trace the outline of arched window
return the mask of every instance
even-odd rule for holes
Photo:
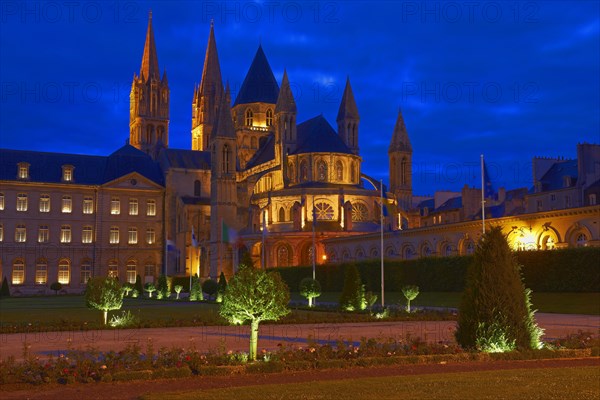
[[[364,204],[360,203],[353,203],[352,206],[352,221],[355,222],[361,222],[368,221],[369,215],[367,207]]]
[[[41,285],[45,285],[47,282],[47,260],[42,258],[37,260],[35,274],[35,284]]]
[[[290,162],[288,165],[288,177],[291,182],[293,182],[295,181],[295,177],[294,164]]]
[[[68,285],[70,282],[70,261],[66,259],[62,259],[59,261],[58,268],[58,282],[62,284],[63,285]]]
[[[25,264],[23,260],[24,259],[17,259],[13,261],[12,270],[12,285],[21,285],[25,283]]]
[[[290,256],[288,248],[286,245],[280,245],[277,250],[277,266],[280,267],[286,267],[290,266]]]
[[[114,278],[118,278],[118,264],[116,260],[111,260],[110,262],[109,260],[108,273],[108,277]]]
[[[282,206],[279,210],[279,222],[285,222],[285,210]]]
[[[273,113],[272,109],[267,109],[266,114],[266,126],[268,126],[268,127],[273,125]]]
[[[350,179],[352,183],[355,183],[356,179],[355,164],[353,161],[350,166]]]
[[[146,128],[146,143],[148,144],[152,144],[152,135],[153,127],[152,125],[148,125]]]
[[[365,258],[365,254],[363,250],[359,248],[359,250],[358,248],[355,254],[355,258],[358,260],[362,260],[361,259]]]
[[[337,180],[339,181],[343,181],[343,166],[342,162],[338,160],[335,165],[336,177]]]
[[[136,269],[137,265],[135,260],[130,260],[127,262],[126,271],[126,281],[131,284],[135,284],[136,279],[137,271]]]
[[[407,259],[412,259],[415,253],[412,247],[408,246],[406,246],[403,251],[403,258],[409,260]]]
[[[427,257],[431,256],[431,249],[427,243],[423,245],[421,249],[421,256],[423,257]]]
[[[319,181],[326,181],[327,179],[328,174],[327,173],[328,171],[327,164],[323,161],[322,160],[318,162],[317,167],[318,176],[317,177]]]
[[[576,240],[576,247],[585,247],[587,244],[588,239],[586,234],[585,233],[581,233],[577,235]]]
[[[194,185],[194,196],[199,197],[201,196],[201,184],[200,180],[195,180]]]
[[[163,137],[164,131],[164,127],[160,126],[159,126],[157,130],[158,131],[157,136],[157,143],[164,143],[164,139]]]
[[[231,152],[228,145],[226,143],[223,147],[222,152],[222,172],[225,173],[229,173],[229,163]]]
[[[401,178],[400,176],[401,181],[401,185],[406,185],[408,181],[407,176],[407,159],[405,158],[403,158],[401,162]]]
[[[251,109],[247,109],[245,113],[245,125],[248,126],[252,126],[253,124],[253,113]]]
[[[308,166],[306,160],[303,160],[300,164],[300,177],[301,181],[306,181],[308,178]]]

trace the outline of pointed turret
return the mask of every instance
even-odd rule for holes
[[[226,88],[225,93],[222,97],[221,102],[218,108],[218,115],[214,130],[213,131],[213,138],[230,138],[235,139],[236,137],[232,119],[231,115],[230,98],[230,94],[229,85],[228,83]]]
[[[160,79],[160,76],[158,60],[155,42],[152,24],[152,13],[150,10],[146,38],[140,71],[140,75],[145,81],[152,78],[156,79]]]
[[[412,147],[408,135],[402,112],[399,110],[388,152],[389,160],[390,191],[396,196],[399,206],[404,210],[410,209],[412,202]]]
[[[348,76],[346,83],[342,99],[340,105],[337,117],[338,129],[338,133],[354,154],[358,154],[358,126],[360,118],[350,83],[349,77]]]
[[[284,70],[284,74],[282,80],[281,86],[275,109],[275,114],[282,112],[292,113],[296,113],[297,109],[293,94],[289,82],[287,72],[288,71]]]
[[[157,156],[161,148],[168,147],[168,139],[170,91],[168,85],[168,78],[165,70],[161,79],[155,42],[152,23],[152,13],[150,12],[141,66],[139,76],[134,75],[130,97],[130,137],[129,141],[131,145],[149,154],[153,157]]]
[[[194,88],[194,96],[192,104],[192,150],[207,150],[209,141],[211,137],[217,118],[217,113],[223,94],[223,86],[214,30],[214,25],[211,20],[211,24],[200,85]]]
[[[392,138],[390,144],[388,152],[390,153],[397,150],[406,151],[412,151],[412,147],[409,139],[404,120],[401,109],[399,110]]]

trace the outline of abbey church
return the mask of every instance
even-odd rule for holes
[[[412,147],[401,111],[389,133],[389,186],[364,174],[359,145],[361,119],[349,78],[346,82],[334,125],[319,114],[305,121],[297,121],[297,107],[286,71],[279,83],[261,46],[257,50],[235,99],[222,77],[215,30],[211,23],[200,85],[190,85],[191,105],[190,149],[169,148],[170,89],[167,74],[160,71],[150,13],[140,71],[134,75],[130,95],[129,143],[107,156],[98,156],[0,149],[0,275],[7,277],[14,293],[43,294],[52,282],[62,283],[65,292],[81,292],[90,276],[109,275],[133,283],[139,275],[144,282],[154,282],[160,274],[207,277],[232,276],[242,255],[249,252],[255,267],[267,268],[355,261],[377,258],[402,259],[470,254],[481,234],[484,214],[488,224],[502,226],[515,251],[600,245],[600,227],[597,220],[600,191],[600,145],[577,144],[577,159],[534,158],[532,188],[511,189],[486,187],[483,200],[480,188],[465,187],[459,192],[439,192],[429,198],[412,195]]]

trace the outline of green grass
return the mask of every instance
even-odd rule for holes
[[[534,292],[532,300],[533,307],[540,312],[555,313],[600,315],[600,293],[551,293],[553,292],[538,293]],[[458,308],[460,303],[461,296],[461,292],[421,292],[415,300],[411,302],[411,306],[432,306],[441,307]],[[385,292],[385,301],[388,305],[392,304],[406,306],[406,300],[401,292]],[[326,292],[316,299],[318,304],[320,302],[337,302],[340,296],[340,292]],[[306,300],[297,293],[292,293],[292,300],[297,301]],[[379,297],[376,304],[380,304],[381,299]]]
[[[598,399],[600,395],[600,369],[596,367],[574,368],[521,369],[477,372],[452,373],[325,381],[304,383],[273,385],[263,385],[205,390],[179,393],[163,393],[141,396],[145,400],[163,399],[167,400],[208,399],[206,400],[284,399],[323,400],[327,399],[356,400],[403,399],[407,400],[440,399],[455,400],[470,399],[584,399]]]

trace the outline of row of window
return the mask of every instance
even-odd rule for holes
[[[20,224],[15,227],[14,241],[18,243],[25,243],[27,240],[27,229],[25,225]],[[39,225],[38,230],[37,243],[48,243],[50,240],[50,230],[48,225]],[[62,225],[60,229],[60,243],[72,243],[72,229],[70,225]],[[82,227],[81,242],[85,244],[93,243],[93,230],[92,226],[86,226]],[[120,244],[120,231],[118,227],[110,227],[109,244]],[[138,228],[134,227],[128,227],[128,244],[138,244]],[[156,233],[154,228],[146,228],[145,243],[150,245],[156,243]],[[0,224],[0,242],[4,241],[4,233],[3,224]]]
[[[18,193],[16,199],[16,211],[24,212],[28,210],[28,195],[25,193]],[[39,212],[44,213],[50,212],[51,208],[51,199],[49,194],[42,194],[39,198]],[[68,195],[62,195],[60,207],[62,213],[71,213],[73,209],[73,203],[72,196]],[[94,201],[92,197],[83,197],[82,214],[94,214]],[[111,214],[118,215],[121,213],[121,200],[117,197],[111,198],[110,209]],[[139,204],[138,199],[130,198],[129,203],[128,215],[139,215]],[[156,216],[156,201],[152,199],[146,201],[146,216]],[[4,210],[5,206],[5,197],[3,193],[0,193],[0,210]]]
[[[30,174],[29,167],[30,169],[30,164],[26,162],[21,162],[17,164],[17,179],[24,180],[30,180]],[[74,168],[72,165],[62,165],[62,182],[73,182]]]
[[[71,261],[65,258],[58,261],[56,278],[58,282],[64,285],[68,285],[72,283],[72,274]],[[13,261],[11,279],[12,285],[21,285],[26,284],[26,265],[24,259],[19,258]],[[49,283],[48,276],[49,268],[47,259],[41,258],[36,260],[34,275],[34,283],[37,285],[45,285]],[[85,259],[81,261],[79,269],[79,282],[84,285],[92,276],[92,264],[90,259]],[[129,260],[126,265],[125,276],[126,282],[133,284],[136,282],[137,270],[137,260]],[[117,260],[110,260],[108,266],[108,276],[118,278],[119,274],[119,266]],[[147,281],[155,275],[155,264],[146,264],[144,267],[145,276]]]
[[[254,117],[254,113],[251,109],[247,109],[245,113],[245,125],[249,127],[253,126]],[[273,125],[273,110],[271,109],[267,109],[266,114],[266,126],[269,126],[268,127]]]

